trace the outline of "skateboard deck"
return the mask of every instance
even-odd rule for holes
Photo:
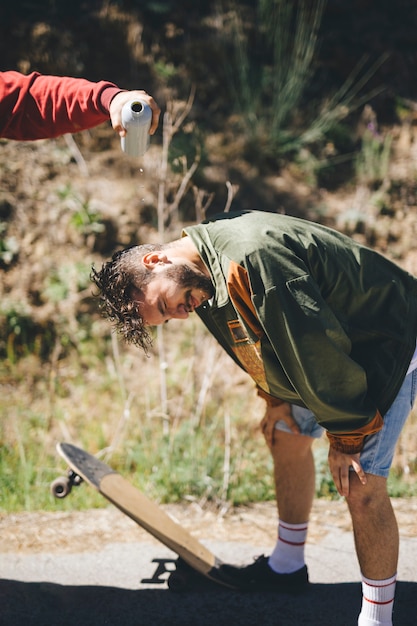
[[[83,480],[92,486],[109,501],[173,552],[193,570],[198,572],[203,576],[221,585],[231,588],[236,588],[231,582],[222,580],[219,569],[223,563],[214,554],[167,514],[156,504],[109,466],[85,451],[69,443],[59,443],[56,450],[66,462],[70,469],[67,477],[56,479],[51,486],[51,490],[54,496],[60,498],[65,497],[70,492],[73,485],[77,485]],[[171,589],[178,590],[183,586],[187,586],[186,568],[178,567],[170,577],[168,584]]]

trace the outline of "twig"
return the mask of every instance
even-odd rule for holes
[[[86,163],[76,142],[71,134],[65,134],[64,137],[66,144],[78,166],[82,175],[85,177],[89,177],[89,172],[88,167]]]
[[[160,383],[161,410],[163,422],[163,433],[166,437],[169,435],[170,427],[170,421],[168,413],[168,403],[167,380],[166,373],[168,366],[166,359],[165,346],[163,330],[163,326],[159,325],[157,328],[157,340],[159,360]]]
[[[205,367],[203,379],[197,401],[197,404],[191,421],[194,428],[197,428],[200,424],[201,417],[207,394],[211,386],[216,369],[215,365],[216,361],[217,347],[217,343],[212,343],[205,360]]]
[[[176,211],[178,210],[179,204],[185,193],[189,182],[194,174],[199,164],[200,160],[199,154],[195,159],[192,165],[188,170],[184,176],[174,198],[173,202],[169,205],[167,213],[169,217]]]
[[[195,202],[196,220],[197,222],[201,222],[206,217],[206,213],[213,200],[215,196],[214,192],[209,193],[204,190],[200,190],[197,186],[193,186],[194,202]]]
[[[225,503],[227,500],[228,492],[230,480],[230,468],[231,446],[231,431],[230,416],[228,412],[226,412],[224,418],[225,440],[225,447],[223,467],[223,477],[222,494],[221,498]]]
[[[227,193],[228,191],[227,199],[224,210],[224,212],[228,212],[229,211],[237,188],[235,186],[234,187],[230,181],[226,181]]]
[[[123,432],[127,423],[130,419],[131,415],[131,407],[132,401],[135,396],[134,392],[131,392],[125,402],[122,414],[117,426],[110,445],[100,451],[100,453],[96,455],[99,457],[104,457],[106,462],[109,457],[118,447],[121,441]]]
[[[190,112],[192,108],[194,101],[196,89],[195,85],[192,85],[188,99],[182,111],[174,121],[173,125],[174,135],[178,131],[184,121]]]

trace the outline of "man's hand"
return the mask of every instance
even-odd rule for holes
[[[284,403],[278,406],[267,406],[266,412],[260,424],[263,433],[268,447],[271,449],[274,442],[275,430],[275,424],[280,421],[284,421],[294,434],[299,434],[300,430],[291,413],[291,405],[285,401]]]
[[[114,130],[122,137],[126,135],[126,131],[122,125],[122,107],[128,102],[135,99],[140,99],[150,106],[152,113],[152,118],[149,132],[150,136],[154,134],[158,126],[160,110],[153,98],[143,90],[135,90],[133,91],[122,91],[113,98],[110,104],[109,111],[112,125]]]
[[[349,455],[335,450],[330,446],[328,458],[329,466],[335,485],[339,494],[345,497],[349,495],[349,480],[350,466],[355,471],[361,483],[365,485],[367,481],[365,472],[363,470],[360,463],[360,453]]]

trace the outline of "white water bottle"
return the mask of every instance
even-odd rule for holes
[[[121,146],[123,151],[130,156],[135,157],[140,157],[145,153],[149,146],[149,132],[152,116],[152,112],[150,106],[140,99],[127,102],[122,109],[122,124],[127,132],[125,137],[121,137]]]

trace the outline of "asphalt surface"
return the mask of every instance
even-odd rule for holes
[[[329,529],[323,524],[323,534],[307,545],[306,552],[311,584],[306,592],[300,595],[269,593],[246,594],[218,588],[176,593],[168,589],[166,579],[175,556],[163,546],[141,534],[139,540],[120,543],[107,542],[96,549],[69,552],[13,550],[0,551],[0,626],[157,626],[161,625],[180,626],[273,626],[356,626],[361,597],[358,569],[351,532],[338,528]],[[402,536],[394,617],[395,626],[417,626],[417,537]],[[271,546],[260,546],[258,542],[215,541],[202,538],[203,542],[225,562],[246,563],[263,552],[267,553]]]

